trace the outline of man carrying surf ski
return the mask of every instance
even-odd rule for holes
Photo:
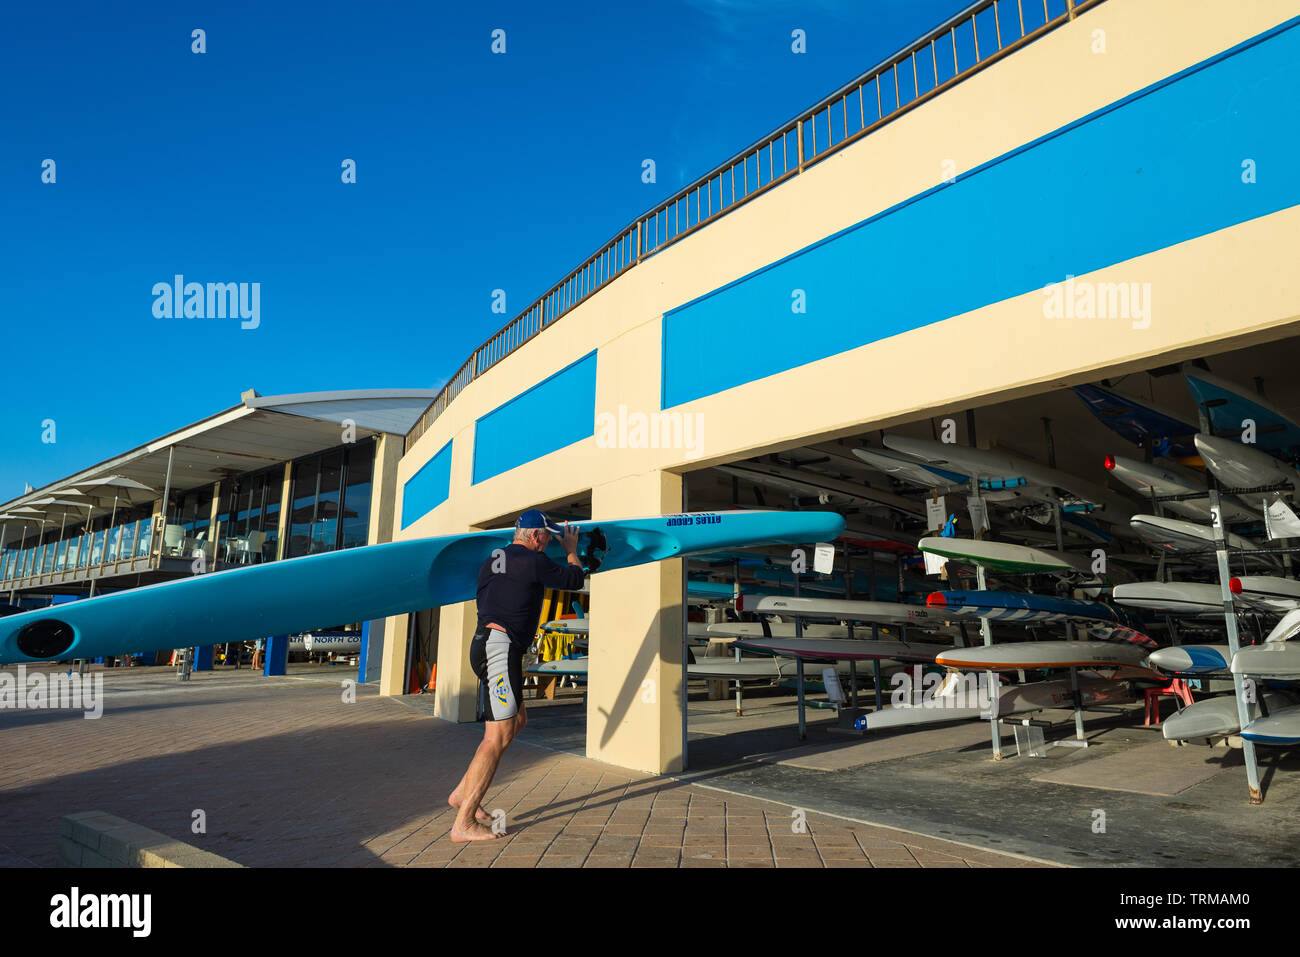
[[[449,836],[454,843],[495,839],[498,835],[488,826],[493,818],[479,807],[507,746],[527,722],[522,693],[522,656],[535,637],[545,588],[573,591],[581,587],[586,575],[577,554],[578,528],[553,524],[539,509],[527,510],[517,519],[513,544],[489,558],[480,566],[477,591],[477,626],[470,648],[470,663],[488,697],[484,738],[461,781],[448,798],[449,804],[459,810]],[[566,566],[553,562],[543,554],[553,535],[559,535],[568,560]]]

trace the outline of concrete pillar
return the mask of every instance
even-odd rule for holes
[[[222,484],[219,480],[213,486],[213,496],[210,511],[208,533],[206,541],[211,544],[212,558],[209,567],[214,566],[221,557],[219,550],[218,534],[225,535],[225,529],[218,529],[217,524],[220,511],[220,500],[223,489]]]
[[[380,683],[380,695],[400,695],[405,693],[407,677],[404,665],[409,615],[400,615],[382,619],[383,629],[382,648],[379,653],[378,658],[381,664]]]
[[[377,437],[373,462],[370,521],[367,544],[378,544],[392,542],[395,524],[396,506],[397,467],[403,453],[404,437],[385,433]],[[383,618],[368,622],[368,641],[362,646],[367,650],[361,663],[365,666],[358,677],[359,681],[379,680],[382,686],[381,666],[385,650],[389,645],[388,630]],[[405,635],[405,624],[400,634]],[[382,693],[403,693],[399,691]]]
[[[282,481],[278,530],[278,536],[275,560],[284,558],[287,547],[287,541],[288,531],[291,525],[292,502],[290,497],[291,493],[293,462],[289,461],[285,463]]]
[[[595,574],[591,580],[591,616],[610,625],[608,630],[592,636],[589,670],[586,756],[652,774],[682,770],[682,594],[683,576],[682,561],[672,560]],[[592,489],[592,519],[671,513],[681,511],[682,477],[676,474],[656,470],[615,481]]]
[[[473,722],[476,716],[476,697],[478,689],[478,680],[469,665],[469,648],[477,623],[477,602],[471,601],[459,604],[445,606],[440,609],[437,684],[435,695],[435,715],[446,720],[461,722]]]
[[[370,523],[367,543],[374,544],[392,541],[395,524],[396,502],[397,466],[402,456],[404,437],[396,435],[382,434],[376,439],[373,462]]]
[[[165,500],[161,497],[153,501],[151,512],[151,536],[149,554],[153,555],[159,552],[165,525]]]

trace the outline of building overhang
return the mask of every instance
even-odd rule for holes
[[[56,506],[38,504],[43,500],[68,500],[58,493],[96,485],[111,476],[130,479],[156,491],[155,498],[162,495],[171,461],[170,490],[182,492],[381,433],[404,435],[436,393],[432,390],[371,390],[310,393],[264,397],[250,389],[242,395],[240,404],[0,504],[0,514],[9,525],[58,522],[59,516],[48,511]],[[105,494],[101,488],[79,513],[83,518],[107,512],[113,507],[111,490]]]

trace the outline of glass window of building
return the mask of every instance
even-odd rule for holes
[[[235,489],[238,480],[228,479],[221,484],[217,516],[218,531],[214,533],[224,540],[239,534],[233,522],[233,517],[236,511],[238,494]]]
[[[205,486],[183,493],[179,498],[172,523],[183,525],[187,536],[194,537],[207,529],[210,524],[213,491],[212,486]]]
[[[213,486],[206,486],[196,491],[195,500],[195,513],[193,521],[191,534],[197,538],[200,534],[208,531],[211,523],[211,519],[213,496]],[[205,537],[205,541],[210,539]]]
[[[347,548],[365,545],[368,541],[374,444],[368,441],[347,449],[347,462],[346,487],[343,499],[341,547]]]
[[[340,494],[342,486],[343,450],[338,450],[322,456],[320,462],[319,483],[315,516],[312,524],[310,549],[312,553],[334,550],[337,546],[340,511]]]
[[[253,500],[257,500],[260,507],[261,491],[265,483],[265,474],[249,476],[242,482],[238,491],[235,495],[233,534],[244,536],[256,528],[256,520],[253,516]]]
[[[196,496],[192,493],[176,493],[174,502],[168,524],[176,524],[184,526],[188,534],[192,526],[195,509]]]
[[[266,475],[263,487],[260,530],[266,534],[262,549],[262,560],[267,561],[276,559],[279,537],[279,525],[283,487],[283,470],[276,470]]]
[[[222,541],[228,547],[220,553],[229,561],[267,561],[275,559],[283,473],[282,465],[223,480],[217,517]],[[175,520],[185,527],[187,535],[197,536],[209,524],[202,520],[201,509],[211,507],[210,488],[205,496],[200,490],[185,494],[177,507]],[[306,500],[314,503],[316,478],[303,469],[295,469],[294,480],[300,480]],[[250,553],[242,546],[254,535],[260,536],[261,545]]]
[[[315,521],[315,508],[320,466],[319,459],[313,458],[296,462],[293,467],[292,480],[291,509],[288,546],[286,550],[286,558],[310,554],[312,529]]]
[[[296,462],[293,467],[293,480],[291,528],[286,558],[366,544],[369,531],[374,442],[366,441],[359,445],[342,447]]]

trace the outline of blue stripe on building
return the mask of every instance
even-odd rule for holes
[[[477,420],[475,424],[474,454],[472,482],[476,484],[525,463],[594,435],[597,355],[593,351]]]
[[[964,174],[665,314],[663,325],[663,408],[671,407],[920,327],[1300,204],[1300,177],[1294,175],[1294,157],[1300,154],[1300,107],[1294,92],[1295,64],[1300,61],[1299,17]],[[1178,317],[1159,313],[1159,290],[1153,290],[1154,322],[1176,322]],[[1255,162],[1257,182],[1243,183],[1243,160]],[[806,314],[791,310],[796,289],[806,295]]]
[[[450,439],[439,451],[404,484],[402,498],[401,528],[405,529],[444,501],[449,497],[452,442]]]

